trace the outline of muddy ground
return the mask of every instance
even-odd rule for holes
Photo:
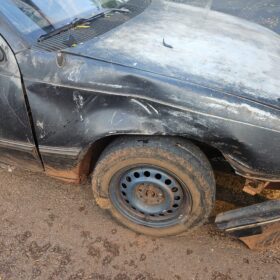
[[[94,204],[90,184],[82,186],[75,186],[67,184],[48,178],[43,175],[17,171],[10,172],[0,169],[0,217],[1,221],[0,236],[0,280],[16,279],[68,279],[125,280],[129,279],[138,280],[148,280],[165,279],[169,280],[202,279],[222,280],[239,279],[280,279],[280,246],[264,251],[257,252],[248,250],[242,243],[219,232],[212,223],[212,217],[207,225],[187,235],[158,239],[136,234],[115,223],[107,213],[101,210]],[[233,177],[225,177],[218,182],[226,187],[218,187],[218,200],[215,212],[219,212],[247,204],[263,201],[264,197],[247,197],[238,190],[238,183]],[[280,196],[276,191],[266,193],[266,197]],[[235,188],[229,187],[234,184]]]

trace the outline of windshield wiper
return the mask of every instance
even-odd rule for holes
[[[78,18],[67,24],[59,28],[53,30],[48,33],[43,35],[39,37],[38,42],[41,42],[47,39],[66,31],[77,26],[96,20],[105,16],[113,12],[128,13],[130,13],[130,10],[123,8],[117,9],[119,8],[113,8],[111,9],[107,9],[91,17],[87,18]]]

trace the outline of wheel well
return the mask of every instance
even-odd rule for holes
[[[82,174],[87,175],[91,174],[95,167],[102,153],[110,143],[111,144],[116,138],[125,136],[130,137],[139,138],[140,141],[142,136],[146,142],[147,137],[152,137],[154,136],[138,135],[132,135],[134,136],[126,135],[116,135],[112,136],[108,136],[100,139],[94,142],[84,157],[82,161],[86,161],[90,160],[88,174]],[[202,150],[210,162],[214,170],[233,172],[232,168],[223,155],[219,150],[207,144],[185,137],[180,137],[184,139],[192,142]],[[164,137],[177,137],[175,136],[161,136]]]
[[[232,167],[226,159],[222,153],[222,152],[215,148],[205,143],[190,139],[186,138],[184,138],[192,142],[200,148],[206,156],[211,164],[213,169],[216,171],[220,171],[232,173],[235,173],[233,168]]]
[[[91,158],[89,174],[93,171],[102,153],[110,143],[111,143],[117,138],[121,136],[117,136],[113,135],[115,136],[108,136],[100,139],[94,142],[90,148],[89,152],[91,153]]]

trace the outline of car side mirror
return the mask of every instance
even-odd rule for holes
[[[5,54],[4,50],[0,47],[0,63],[4,62],[6,57]]]

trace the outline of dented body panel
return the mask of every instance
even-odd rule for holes
[[[268,181],[280,181],[280,95],[278,90],[280,86],[279,76],[280,72],[280,39],[278,35],[258,25],[236,18],[211,11],[163,1],[155,0],[142,13],[107,32],[71,48],[49,51],[37,45],[18,52],[16,56],[21,72],[32,115],[35,135],[38,143],[38,148],[46,171],[49,175],[80,182],[81,176],[89,170],[88,161],[84,161],[94,143],[100,139],[116,135],[157,135],[180,136],[212,146],[221,152],[238,173],[246,177]]]

